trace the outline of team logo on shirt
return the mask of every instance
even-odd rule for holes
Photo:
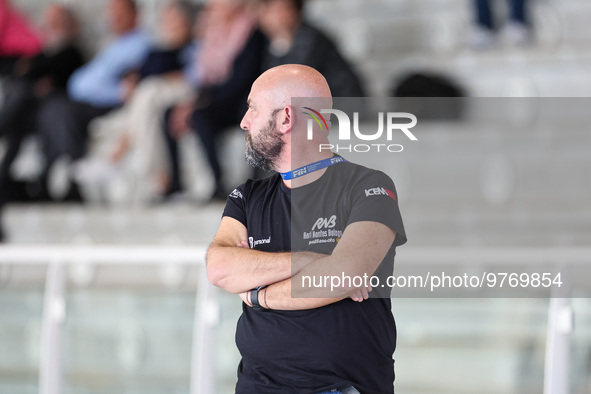
[[[373,188],[365,190],[365,193],[366,197],[374,196],[383,195],[391,197],[394,201],[397,201],[395,194],[391,191],[382,187],[375,187],[377,188]]]
[[[324,218],[322,217],[317,219],[312,228],[312,232],[316,229],[321,230],[319,229],[328,228],[334,228],[336,224],[337,215],[333,215],[329,218]]]
[[[242,194],[238,189],[234,189],[229,196],[229,197],[237,199],[243,199],[243,195]]]
[[[329,217],[321,217],[316,220],[309,232],[303,232],[303,239],[308,240],[308,244],[331,243],[338,242],[342,236],[343,231],[336,228],[338,219],[336,215],[332,215]]]
[[[255,240],[252,236],[248,238],[250,247],[252,249],[254,249],[256,246],[264,244],[270,244],[271,242],[271,236],[267,237],[269,238]]]

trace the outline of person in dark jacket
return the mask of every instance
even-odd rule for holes
[[[266,42],[264,35],[256,27],[256,21],[249,3],[243,0],[213,0],[205,10],[203,38],[195,65],[198,79],[197,101],[178,105],[167,112],[165,130],[171,162],[171,171],[168,194],[182,190],[177,141],[189,128],[197,134],[202,143],[215,180],[215,188],[212,198],[225,199],[226,195],[223,182],[223,176],[218,155],[218,138],[225,129],[238,123],[246,109],[246,100],[251,84],[260,74],[262,57]]]
[[[359,77],[351,64],[343,57],[335,43],[325,34],[320,30],[304,21],[302,15],[305,0],[260,0],[259,23],[261,29],[269,39],[269,44],[263,60],[263,71],[284,64],[300,64],[312,67],[325,76],[334,97],[361,97],[365,96],[363,87]]]
[[[11,77],[8,82],[7,96],[4,104],[0,109],[0,137],[5,138],[7,147],[6,153],[0,162],[0,190],[5,196],[9,192],[6,186],[10,178],[10,168],[19,151],[21,144],[25,137],[35,130],[38,111],[45,105],[57,97],[65,94],[67,82],[71,74],[83,64],[83,58],[76,42],[78,34],[78,22],[71,10],[60,4],[51,4],[44,10],[42,29],[44,40],[43,52],[31,58],[21,58],[16,63]]]

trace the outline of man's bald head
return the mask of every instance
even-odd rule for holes
[[[332,98],[330,89],[326,80],[318,71],[310,67],[301,65],[283,65],[271,69],[262,74],[254,83],[248,98],[248,110],[242,120],[240,127],[246,131],[247,149],[247,161],[256,166],[281,172],[291,169],[293,164],[314,162],[318,159],[318,144],[327,142],[329,124],[324,132],[313,133],[313,139],[308,140],[306,131],[309,117],[305,111],[311,109],[318,111],[332,108]],[[294,157],[292,150],[298,153]]]
[[[253,84],[252,90],[267,93],[269,99],[273,101],[277,107],[290,105],[292,98],[296,97],[309,98],[333,98],[328,84],[323,75],[313,68],[308,66],[293,64],[288,64],[272,68],[262,74]],[[332,106],[332,100],[324,104]]]

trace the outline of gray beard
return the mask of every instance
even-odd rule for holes
[[[246,144],[246,148],[245,152],[246,160],[249,164],[257,168],[267,171],[275,170],[278,158],[285,144],[282,140],[280,135],[276,130],[276,122],[274,118],[272,118],[264,129],[262,129],[257,139],[254,141],[249,131],[245,133]]]

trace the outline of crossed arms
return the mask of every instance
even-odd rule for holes
[[[268,286],[264,291],[267,308],[279,310],[297,310],[317,308],[350,297],[357,302],[367,298],[369,289],[342,286],[334,289],[327,298],[328,289],[311,289],[300,297],[292,297],[292,284],[301,283],[302,276],[325,276],[345,274],[352,277],[357,276],[372,275],[380,265],[394,241],[396,233],[384,224],[367,221],[353,223],[346,227],[340,240],[330,256],[309,252],[290,252],[272,253],[249,249],[246,244],[248,236],[246,226],[231,217],[224,217],[218,231],[207,253],[207,274],[211,283],[232,293],[241,294],[242,299],[249,305],[248,291],[259,286]]]

